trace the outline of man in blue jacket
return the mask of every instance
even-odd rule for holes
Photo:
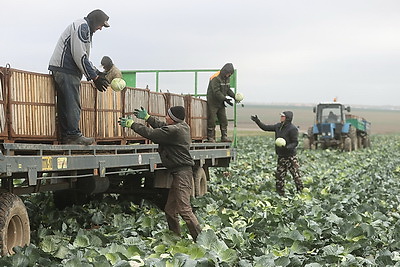
[[[269,125],[262,123],[256,114],[250,117],[262,130],[267,131],[275,132],[275,139],[282,138],[286,141],[282,143],[276,141],[275,148],[276,153],[278,156],[277,169],[275,174],[276,180],[276,191],[282,196],[286,195],[285,194],[284,188],[285,184],[285,177],[288,170],[289,170],[293,177],[296,187],[297,191],[300,192],[303,190],[303,184],[301,180],[299,169],[299,165],[298,160],[296,154],[296,150],[298,143],[298,130],[296,126],[292,124],[293,112],[289,111],[285,111],[281,113],[280,122],[275,124]]]
[[[101,10],[97,9],[92,11],[84,18],[75,21],[65,29],[58,41],[49,63],[49,68],[54,79],[57,92],[57,107],[58,121],[61,137],[61,142],[67,144],[72,144],[89,145],[94,143],[94,138],[90,138],[83,136],[79,128],[79,124],[81,111],[80,96],[80,83],[83,73],[88,81],[92,80],[99,91],[104,92],[107,88],[109,83],[103,75],[98,76],[100,73],[89,60],[90,50],[92,43],[92,35],[98,30],[110,26],[108,22],[109,17]]]

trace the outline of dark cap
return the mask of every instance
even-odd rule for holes
[[[109,23],[108,22],[109,16],[105,14],[102,10],[98,9],[91,11],[87,16],[87,17],[89,20],[90,24],[94,25],[92,26],[95,27],[102,26],[106,27],[110,27]]]
[[[111,58],[107,56],[104,56],[101,61],[101,65],[103,66],[106,71],[107,69],[107,71],[111,69],[113,65],[113,62]]]

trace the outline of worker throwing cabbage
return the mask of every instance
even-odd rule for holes
[[[237,104],[244,99],[243,95],[239,93],[234,93],[230,87],[230,77],[234,72],[234,68],[232,63],[226,63],[222,68],[222,69],[209,78],[210,79],[207,91],[207,138],[208,142],[215,142],[215,134],[216,120],[218,119],[220,125],[221,135],[221,142],[232,142],[227,136],[228,121],[226,113],[226,104],[233,106],[232,98]],[[227,96],[232,97],[228,98]]]
[[[169,190],[167,202],[164,208],[169,229],[179,236],[181,233],[180,223],[178,215],[182,217],[185,222],[194,241],[196,241],[197,237],[201,231],[200,225],[192,209],[190,202],[190,197],[192,189],[193,170],[194,162],[190,152],[191,139],[189,126],[185,121],[185,108],[182,106],[175,106],[168,109],[166,117],[166,122],[160,120],[156,117],[150,115],[143,107],[140,109],[135,109],[134,114],[137,118],[142,119],[148,124],[148,126],[141,123],[135,123],[131,117],[121,117],[118,123],[123,127],[129,128],[144,137],[158,144],[158,150],[160,158],[164,166],[169,172],[173,179]]]
[[[285,192],[284,188],[285,184],[285,177],[288,169],[292,175],[298,192],[303,191],[303,184],[300,176],[298,160],[296,154],[296,150],[298,143],[298,130],[296,126],[292,124],[293,112],[289,111],[285,111],[281,113],[280,122],[272,125],[267,125],[261,122],[257,115],[252,115],[251,118],[262,130],[266,131],[275,132],[275,150],[278,157],[277,167],[275,175],[276,179],[276,189],[279,195],[285,196]]]

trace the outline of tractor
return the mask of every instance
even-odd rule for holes
[[[315,123],[303,136],[304,138],[303,143],[305,149],[315,149],[320,148],[324,149],[329,148],[338,148],[347,151],[357,150],[359,148],[365,148],[370,147],[370,140],[369,136],[371,123],[367,121],[363,118],[358,116],[349,114],[351,108],[340,103],[336,102],[325,102],[319,104],[312,109],[315,114]]]

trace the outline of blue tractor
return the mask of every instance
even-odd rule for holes
[[[324,149],[329,148],[338,148],[347,151],[357,150],[358,148],[371,146],[370,145],[369,135],[370,123],[363,118],[345,113],[351,111],[350,107],[337,102],[327,102],[323,103],[319,103],[312,111],[316,114],[314,125],[308,129],[307,133],[305,133],[303,143],[305,149],[315,149],[320,148]]]

